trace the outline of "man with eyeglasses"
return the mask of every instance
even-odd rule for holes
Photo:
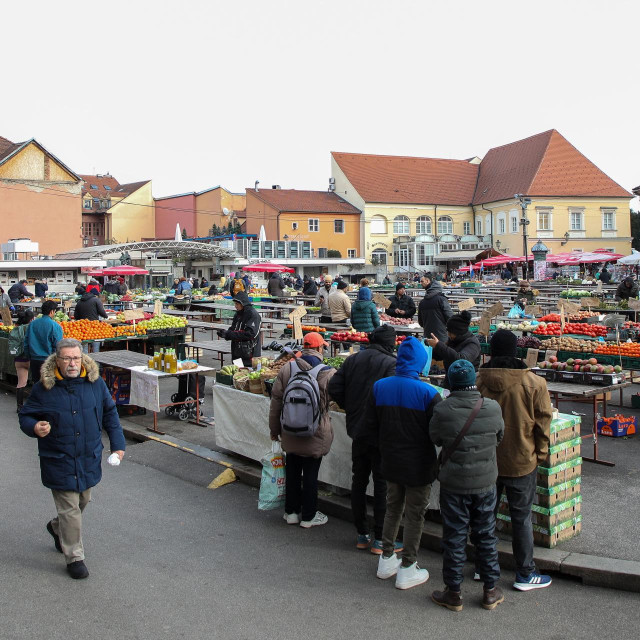
[[[42,484],[51,489],[58,516],[47,523],[46,528],[53,538],[56,549],[65,555],[68,575],[77,580],[88,577],[82,541],[82,513],[91,498],[91,489],[101,481],[102,429],[107,432],[111,450],[121,461],[124,455],[125,441],[115,404],[99,372],[98,365],[88,356],[82,354],[81,343],[74,339],[62,339],[57,343],[55,353],[47,358],[41,368],[40,381],[36,383],[28,401],[21,410],[19,416],[20,426],[26,435],[38,439]]]

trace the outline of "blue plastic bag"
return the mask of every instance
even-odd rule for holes
[[[514,305],[510,310],[508,314],[508,318],[520,318],[524,317],[524,310],[518,305]]]
[[[285,498],[285,466],[283,453],[279,442],[273,442],[271,451],[264,455],[261,460],[263,466],[260,486],[258,510],[268,510],[280,508],[284,508]]]
[[[427,361],[423,369],[422,374],[424,376],[428,376],[430,371],[432,360],[432,354],[433,350],[432,347],[426,344],[423,339],[423,345],[427,353]]]

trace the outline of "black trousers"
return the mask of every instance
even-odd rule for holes
[[[300,456],[295,454],[287,453],[285,468],[286,485],[285,510],[286,514],[301,513],[301,520],[306,521],[312,520],[317,511],[318,475],[322,458],[316,458]]]
[[[386,509],[387,486],[381,472],[381,460],[378,448],[361,439],[355,439],[352,444],[352,476],[351,499],[352,512],[354,519],[354,523],[359,534],[368,534],[370,530],[367,518],[367,499],[366,492],[370,477],[373,474],[374,492],[374,536],[375,540],[381,540]]]
[[[441,488],[440,499],[440,506],[443,523],[442,545],[443,549],[443,581],[452,591],[459,591],[463,578],[463,570],[466,557],[466,545],[468,532],[471,531],[471,541],[476,551],[475,565],[486,589],[493,589],[500,576],[500,570],[496,545],[497,541],[495,534],[495,515],[496,493],[495,489],[483,494],[453,494]]]
[[[32,359],[30,361],[30,369],[32,384],[34,384],[40,380],[40,372],[41,368],[45,361],[36,360]]]

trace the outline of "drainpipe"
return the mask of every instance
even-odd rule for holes
[[[485,207],[484,204],[481,204],[481,208],[490,213],[490,223],[491,221],[490,227],[491,245],[491,249],[493,249],[494,245],[493,223],[493,211]]]
[[[434,204],[434,231],[433,235],[438,239],[437,215],[437,204]],[[434,253],[434,265],[433,265],[435,268],[435,258],[438,252],[437,250],[438,246],[438,242],[436,242],[436,245]]]

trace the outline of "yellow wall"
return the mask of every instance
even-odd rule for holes
[[[348,258],[348,249],[355,249],[355,257],[361,257],[360,249],[359,214],[340,214],[296,212],[281,213],[279,220],[279,239],[284,241],[284,235],[288,235],[290,241],[310,241],[317,257],[319,248],[334,249],[339,250],[342,257]],[[308,219],[319,219],[319,231],[309,231]],[[343,220],[344,233],[335,233],[334,220]],[[293,222],[297,223],[297,229],[293,229]]]
[[[246,199],[244,194],[234,194],[219,186],[218,188],[205,192],[196,196],[196,226],[198,236],[205,236],[209,235],[209,230],[216,224],[218,227],[227,226],[233,217],[223,215],[223,207],[231,211],[243,211],[246,207]]]
[[[136,191],[117,203],[113,204],[109,210],[110,226],[106,234],[108,238],[115,238],[118,242],[139,241],[143,238],[155,238],[155,223],[154,202],[152,194],[152,185],[151,180]]]
[[[77,180],[62,167],[41,150],[37,145],[31,143],[17,154],[0,166],[0,177],[8,179],[45,181],[50,182],[77,182]],[[45,162],[48,163],[49,171],[49,175],[45,178]]]

